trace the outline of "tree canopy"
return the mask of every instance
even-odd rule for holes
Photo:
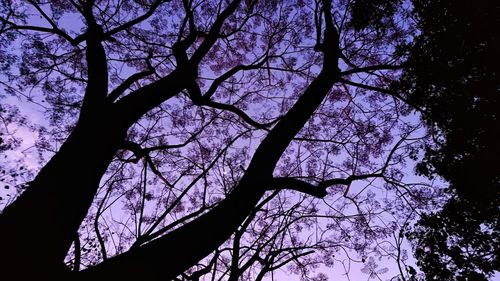
[[[497,47],[478,34],[475,21],[486,16],[495,22],[495,10],[488,6],[476,14],[464,14],[444,1],[414,1],[414,6],[402,1],[286,0],[158,0],[124,1],[119,0],[21,1],[0,0],[0,81],[6,102],[1,109],[3,123],[0,150],[10,162],[2,163],[0,180],[9,187],[11,200],[0,199],[4,208],[0,216],[0,268],[4,276],[72,279],[211,280],[264,280],[282,269],[305,280],[327,280],[326,269],[334,266],[351,275],[351,264],[357,263],[369,278],[386,278],[388,259],[393,264],[392,277],[403,280],[419,278],[408,256],[405,235],[414,221],[421,216],[419,245],[436,245],[439,250],[416,246],[416,258],[428,277],[451,278],[453,266],[439,272],[429,264],[458,251],[459,257],[466,246],[489,254],[494,247],[478,236],[499,233],[485,233],[474,208],[461,209],[464,223],[451,216],[460,202],[493,197],[466,195],[471,178],[464,172],[473,167],[485,192],[491,192],[498,166],[483,168],[477,164],[499,151],[492,141],[494,135],[498,82],[494,60],[482,61]],[[425,176],[442,175],[459,194],[446,195],[437,183],[415,176],[412,169],[424,146],[428,148],[418,170]],[[462,235],[469,222],[476,222],[472,240],[446,250],[452,228]],[[480,266],[488,276],[496,267],[485,267],[484,255],[480,261],[453,259],[454,264],[469,274]],[[427,236],[423,235],[442,223],[449,229]],[[34,148],[23,147],[23,138],[34,138]],[[451,196],[451,200],[438,215],[432,213]],[[29,161],[28,153],[37,155],[38,165]],[[36,110],[23,109],[24,104],[33,105]],[[472,119],[486,126],[475,127]],[[479,60],[465,60],[472,54]],[[495,210],[484,208],[484,215]],[[466,132],[470,138],[459,138]]]
[[[399,89],[408,94],[408,99],[424,111],[423,117],[433,132],[433,140],[426,145],[426,155],[418,168],[419,173],[432,177],[441,176],[450,183],[449,193],[452,197],[443,210],[423,217],[413,235],[418,239],[416,256],[429,279],[436,278],[440,280],[484,280],[495,270],[500,270],[500,224],[500,166],[498,161],[500,150],[497,139],[500,134],[500,121],[498,117],[500,105],[499,49],[500,45],[498,33],[493,27],[500,24],[500,5],[491,1],[464,2],[454,3],[446,1],[420,1],[413,1],[415,9],[413,13],[420,33],[410,45],[411,55],[408,61],[412,66],[406,69],[402,79],[398,81]]]

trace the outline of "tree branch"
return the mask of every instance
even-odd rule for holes
[[[159,80],[141,88],[120,99],[116,104],[117,113],[122,116],[121,121],[128,125],[133,123],[144,114],[156,106],[176,95],[188,87],[198,77],[198,64],[210,49],[216,41],[221,28],[224,22],[238,7],[241,0],[233,0],[226,8],[216,19],[205,39],[196,50],[189,61],[184,60],[185,52],[182,51],[182,42],[175,43],[172,50],[177,53],[176,58],[181,62],[175,70],[165,77]]]
[[[136,73],[127,78],[126,80],[110,93],[107,98],[109,102],[113,102],[117,100],[132,84],[141,79],[147,76],[154,74],[154,69],[149,69],[144,71]]]
[[[310,118],[328,94],[334,83],[338,81],[338,46],[324,49],[324,60],[321,72],[311,83],[288,112],[273,128],[258,147],[245,173],[237,185],[228,196],[209,212],[161,237],[133,250],[115,257],[81,273],[81,279],[126,278],[137,278],[153,280],[173,279],[181,273],[216,249],[230,237],[234,231],[252,211],[265,193],[267,180],[271,179],[276,164],[286,148],[295,136]],[[213,35],[211,39],[206,38],[194,56],[195,63],[208,51],[206,45],[210,46],[216,40]],[[330,40],[329,47],[334,41],[338,42],[337,33],[332,25],[327,25],[325,32],[325,40]],[[235,10],[237,5],[240,1],[233,1],[221,15],[228,18],[227,9]],[[211,31],[218,30],[222,24],[219,17],[216,21],[216,26]],[[168,263],[168,267],[163,266]]]
[[[237,115],[247,123],[259,129],[266,129],[273,124],[277,122],[278,119],[271,122],[266,123],[262,124],[254,120],[243,111],[235,106],[233,105],[216,102],[209,99],[201,95],[201,90],[198,85],[195,81],[189,84],[191,85],[187,89],[194,104],[197,105],[206,106],[231,112]]]
[[[262,67],[269,57],[265,56],[260,62],[254,64],[248,65],[239,65],[234,67],[215,79],[213,83],[211,84],[209,89],[207,91],[203,96],[203,99],[210,99],[216,91],[221,84],[229,78],[238,72],[242,70],[248,70],[257,69],[261,67]]]
[[[161,0],[156,0],[156,1],[152,3],[148,11],[140,16],[121,25],[111,30],[104,33],[104,38],[108,38],[112,36],[117,33],[129,28],[149,18],[162,3],[168,2],[169,1]]]
[[[102,44],[103,34],[102,27],[97,23],[92,10],[93,5],[95,1],[88,1],[83,9],[85,18],[87,22],[88,26],[87,30],[86,51],[87,70],[88,80],[83,101],[81,116],[85,116],[87,111],[91,111],[93,112],[98,108],[104,105],[103,102],[105,101],[108,91],[108,70],[106,53]]]
[[[30,0],[28,1],[32,6],[36,7],[35,8],[43,17],[50,25],[52,28],[52,33],[59,35],[63,38],[67,40],[70,44],[75,45],[77,44],[73,38],[59,28],[56,24],[43,10],[35,1]]]
[[[384,177],[383,173],[369,173],[371,174],[357,175],[351,175],[346,178],[336,178],[323,181],[318,184],[318,187],[322,188],[326,188],[335,185],[350,185],[353,181],[357,180],[361,180],[370,178],[379,177]]]
[[[191,58],[192,62],[197,65],[208,52],[218,38],[221,29],[223,24],[228,17],[235,12],[241,1],[242,0],[233,0],[226,8],[226,9],[219,14],[216,19],[210,30],[203,41],[195,52]]]
[[[61,36],[63,38],[67,40],[70,44],[74,46],[77,45],[77,44],[73,38],[61,30],[59,29],[50,28],[37,26],[27,25],[18,25],[12,22],[2,18],[0,18],[0,22],[1,21],[5,24],[11,25],[10,26],[10,28],[5,28],[7,29],[1,30],[4,32],[10,30],[28,30],[42,32],[50,33]]]
[[[372,86],[355,82],[345,79],[341,78],[340,81],[341,82],[346,84],[364,89],[378,92],[390,95],[398,99],[412,107],[416,110],[425,115],[425,111],[409,101],[405,98],[396,92],[388,89]]]
[[[355,67],[355,68],[340,72],[340,76],[345,76],[357,73],[363,72],[367,72],[379,70],[398,70],[403,69],[409,67],[406,65],[395,65],[383,64],[381,65],[375,65],[364,67]]]
[[[319,198],[324,198],[327,194],[326,190],[327,186],[316,186],[311,184],[304,181],[299,180],[295,178],[287,177],[283,178],[274,178],[269,181],[268,186],[268,190],[277,190],[288,189],[297,191]]]

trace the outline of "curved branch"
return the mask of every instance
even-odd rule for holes
[[[117,33],[129,28],[149,18],[162,3],[168,2],[169,1],[161,0],[156,0],[156,1],[152,3],[148,11],[140,16],[121,25],[105,33],[104,32],[104,37],[108,38],[112,36]]]
[[[172,279],[215,250],[229,238],[254,209],[264,194],[267,180],[272,179],[272,174],[279,159],[294,137],[306,123],[321,104],[333,86],[338,80],[338,45],[336,48],[324,49],[325,54],[321,72],[311,83],[288,112],[273,128],[258,147],[245,173],[238,184],[226,198],[210,211],[190,222],[147,244],[108,260],[95,267],[80,273],[81,279],[102,279],[107,277],[116,279],[125,278],[138,278],[152,280],[165,280]],[[327,25],[325,33],[325,40],[334,40],[337,33],[332,25]],[[202,46],[211,45],[209,41],[205,40],[194,56],[199,56],[208,50],[203,50]],[[234,12],[239,1],[233,1],[221,15],[225,13],[231,6]],[[216,20],[217,32],[222,23]],[[168,267],[163,266],[168,263]]]
[[[75,45],[78,43],[70,36],[58,27],[56,24],[35,1],[30,0],[28,1],[32,6],[36,7],[35,8],[50,25],[52,28],[52,33],[59,35],[63,38],[67,40],[70,44]]]
[[[340,72],[340,76],[345,76],[353,74],[362,72],[366,72],[380,70],[399,70],[404,69],[408,67],[408,65],[397,65],[383,64],[381,65],[375,65],[363,67],[358,67],[344,71]]]
[[[132,84],[141,79],[147,76],[154,74],[154,70],[152,69],[148,69],[148,70],[136,73],[127,78],[125,81],[112,91],[111,92],[107,97],[110,102],[113,102],[117,100]]]
[[[398,99],[412,107],[416,110],[420,112],[422,114],[426,114],[426,112],[422,109],[405,98],[396,92],[389,89],[382,88],[364,84],[359,83],[355,82],[345,79],[341,78],[340,81],[346,84],[360,88],[373,91],[379,92],[381,93],[390,95]]]
[[[198,48],[194,53],[191,59],[192,62],[197,65],[208,52],[213,45],[219,37],[219,34],[223,24],[228,17],[233,14],[239,5],[242,0],[233,0],[226,8],[226,9],[219,14],[216,19],[210,30],[203,41]]]
[[[239,65],[232,68],[220,76],[216,78],[207,91],[203,96],[204,99],[210,99],[216,91],[221,84],[229,78],[238,72],[244,70],[250,70],[257,69],[261,67],[262,67],[269,57],[265,57],[259,62],[255,64],[247,65]]]
[[[198,85],[195,81],[189,84],[191,85],[187,88],[190,95],[191,99],[195,105],[206,106],[231,112],[237,115],[247,123],[259,129],[265,129],[277,122],[278,119],[271,122],[266,123],[262,124],[254,120],[243,111],[235,106],[233,105],[216,102],[209,99],[201,95],[201,90]]]
[[[304,181],[289,177],[282,178],[274,178],[269,181],[268,185],[269,185],[268,189],[272,190],[276,190],[287,189],[298,191],[318,198],[323,198],[327,195],[326,188],[328,186],[321,186],[321,187],[313,185]]]

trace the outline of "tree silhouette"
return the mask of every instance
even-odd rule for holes
[[[405,58],[397,46],[411,39],[414,30],[404,6],[395,1],[381,1],[388,9],[378,9],[375,18],[365,9],[374,6],[366,1],[188,1],[160,0],[138,1],[1,1],[1,33],[2,83],[7,93],[44,107],[47,124],[37,130],[40,155],[49,159],[21,195],[0,214],[1,269],[4,276],[51,278],[94,279],[197,280],[207,274],[222,279],[259,280],[283,266],[307,280],[326,280],[324,273],[311,278],[313,268],[333,265],[337,252],[355,250],[371,276],[384,273],[370,256],[388,256],[398,262],[401,279],[406,276],[399,232],[419,213],[439,202],[441,192],[424,183],[406,183],[403,170],[408,157],[417,157],[416,147],[425,135],[409,104],[402,95],[388,87],[398,77]]]
[[[500,46],[498,32],[490,27],[500,24],[500,5],[489,1],[450,3],[446,1],[419,1],[414,1],[415,9],[413,13],[421,33],[411,44],[410,68],[406,69],[399,85],[413,103],[425,111],[424,118],[434,132],[433,141],[426,146],[426,156],[419,165],[419,171],[428,176],[440,175],[450,183],[449,191],[451,198],[443,209],[423,217],[412,235],[416,238],[416,256],[421,267],[432,280],[486,280],[495,270],[500,270],[500,256],[498,250],[500,246],[500,214],[498,210],[500,203],[500,167],[497,160],[500,155],[499,147],[496,141],[500,126],[498,117],[500,80],[498,74],[500,57],[497,51]]]

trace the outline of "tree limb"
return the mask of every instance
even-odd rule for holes
[[[293,190],[319,198],[324,198],[327,194],[326,190],[327,186],[316,186],[312,184],[299,180],[295,178],[287,177],[281,178],[274,178],[269,181],[268,185],[268,189],[272,190],[276,190],[287,189]]]
[[[136,73],[127,78],[127,79],[110,93],[107,98],[110,102],[113,102],[117,100],[132,84],[141,79],[147,76],[154,74],[154,70],[153,69],[149,69],[144,71]]]

